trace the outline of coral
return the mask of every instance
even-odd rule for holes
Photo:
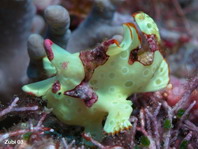
[[[40,79],[44,77],[45,75],[43,68],[42,59],[45,55],[46,57],[45,51],[43,45],[43,41],[44,41],[42,37],[38,34],[31,34],[28,39],[27,45],[28,49],[28,53],[30,60],[27,72],[29,79],[34,80]]]
[[[69,14],[66,9],[61,6],[57,5],[53,5],[46,8],[44,13],[46,21],[47,21],[48,26],[48,30],[46,38],[48,38],[52,40],[57,44],[63,48],[65,49],[70,35],[69,24],[70,26],[70,19]]]
[[[162,94],[164,99],[166,100],[169,106],[176,106],[174,105],[179,104],[181,106],[182,104],[186,105],[182,107],[186,108],[191,105],[192,102],[195,101],[196,101],[196,103],[193,108],[191,112],[190,120],[192,118],[193,120],[196,116],[197,118],[198,106],[198,98],[197,93],[198,95],[198,90],[196,89],[192,92],[188,100],[186,101],[182,101],[182,102],[180,101],[184,99],[182,98],[185,94],[185,92],[189,87],[185,85],[188,81],[184,79],[181,79],[171,76],[170,83],[166,89],[161,91],[160,90],[160,94]],[[194,81],[196,82],[196,78]]]
[[[100,143],[99,142],[95,140],[87,134],[83,134],[83,138],[84,138],[88,141],[90,141],[95,145],[101,149],[125,149],[121,146],[105,146]]]
[[[34,106],[21,106],[21,102],[23,102],[23,99],[19,99],[19,97],[15,97],[11,104],[6,108],[2,110],[1,108],[0,113],[0,119],[1,123],[5,123],[3,121],[12,114],[12,118],[13,118],[13,114],[18,116],[22,118],[24,118],[24,114],[21,113],[26,113],[25,117],[28,117],[28,118],[27,121],[18,123],[13,125],[11,128],[7,127],[8,130],[2,129],[0,134],[0,138],[1,148],[6,148],[4,149],[11,148],[39,148],[39,149],[56,147],[57,148],[76,148],[75,144],[75,140],[68,144],[64,137],[58,138],[57,136],[56,140],[53,135],[54,134],[56,133],[55,130],[49,127],[44,126],[44,122],[51,111],[50,109],[40,107],[40,104],[35,104],[34,102]],[[29,118],[27,114],[28,111],[30,117]],[[9,125],[9,122],[5,124]],[[38,121],[36,117],[40,118],[38,119]],[[16,121],[13,122],[16,123]]]
[[[26,42],[31,30],[31,25],[33,17],[35,10],[31,0],[12,0],[8,1],[6,0],[2,0],[0,3],[0,16],[1,20],[0,25],[0,53],[0,92],[1,102],[5,103],[10,100],[14,93],[18,93],[20,91],[20,87],[27,79],[26,71],[27,67],[28,57],[26,50],[27,49]]]
[[[46,38],[48,38],[52,40],[57,44],[63,48],[66,48],[68,40],[70,36],[69,23],[70,25],[70,18],[68,13],[66,9],[65,9],[61,6],[57,5],[53,5],[51,6],[50,6],[45,9],[44,16],[48,26],[48,28],[45,39]],[[43,40],[44,40],[42,36],[38,34],[31,34],[28,39],[28,53],[30,58],[30,62],[28,68],[28,75],[29,79],[34,80],[39,80],[45,77],[46,77],[46,75],[43,69],[42,57],[46,56],[46,55],[44,51]]]
[[[114,14],[118,5],[123,1],[119,0],[109,0],[107,1],[95,0],[92,8],[89,14],[85,20],[79,25],[77,29],[73,31],[70,38],[66,49],[71,52],[74,53],[93,48],[99,43],[100,43],[106,39],[112,38],[115,35],[121,35],[122,33],[122,27],[117,25],[114,25],[113,20]],[[86,36],[83,35],[87,34],[86,35]]]
[[[44,10],[46,8],[51,5],[55,5],[60,3],[60,0],[41,0],[43,1],[38,0],[34,0],[34,3],[36,7],[38,10],[39,11]]]
[[[64,7],[70,12],[70,15],[78,16],[84,18],[82,17],[86,17],[86,15],[87,15],[89,11],[91,6],[93,5],[91,4],[95,1],[90,0],[86,0],[82,2],[83,1],[78,0],[75,0],[71,1],[63,1],[61,2]],[[78,4],[81,3],[81,5]]]
[[[176,53],[169,56],[167,60],[172,64],[170,68],[172,72],[175,76],[184,78],[185,77],[192,77],[197,75],[198,73],[198,69],[197,71],[198,64],[197,60],[198,56],[198,49],[195,48],[194,49],[192,44],[187,45],[189,46],[184,46],[183,48],[179,48],[181,49]]]
[[[148,137],[151,142],[154,141],[154,147],[152,148],[159,148],[161,147],[159,143],[162,141],[164,142],[163,148],[167,149],[171,146],[173,146],[177,148],[182,142],[181,137],[182,131],[180,130],[184,128],[183,124],[184,125],[186,123],[185,120],[190,112],[191,112],[196,103],[196,101],[192,101],[186,106],[190,99],[192,92],[198,88],[198,78],[196,77],[192,79],[186,84],[186,89],[181,99],[177,104],[172,107],[170,107],[160,94],[156,92],[155,92],[153,97],[149,97],[152,101],[150,101],[154,106],[157,102],[159,108],[155,108],[157,109],[155,110],[152,109],[148,106],[143,109],[143,115],[150,117],[149,119],[144,120],[147,124],[147,131],[145,134],[145,126],[144,124],[143,128],[139,129],[144,135]],[[193,140],[189,135],[191,134],[190,129],[188,129],[189,133],[185,136],[184,140],[188,140],[190,144],[194,146]],[[155,117],[159,114],[161,107],[166,111],[167,117],[163,113],[162,117]],[[181,109],[186,109],[181,114]],[[150,114],[151,109],[153,112],[154,110],[153,114]],[[156,135],[160,133],[162,137]],[[197,138],[197,136],[193,134],[193,137]],[[148,127],[151,123],[152,125],[153,126],[149,127]],[[151,130],[153,133],[155,134],[151,134]],[[158,127],[160,126],[164,128],[161,130],[163,128]],[[193,127],[196,128],[196,126]],[[165,116],[166,118],[164,119]],[[159,124],[162,123],[164,124]]]
[[[158,29],[154,21],[149,16],[142,12],[133,14],[134,19],[134,23],[126,23],[123,25],[124,33],[123,41],[119,44],[115,39],[107,40],[92,50],[84,51],[72,54],[61,48],[48,39],[44,41],[45,49],[47,57],[43,58],[44,63],[44,67],[48,74],[51,78],[35,83],[23,86],[23,90],[29,94],[41,97],[46,100],[48,100],[48,107],[53,107],[53,113],[62,121],[67,124],[74,125],[79,125],[85,127],[85,132],[89,132],[95,138],[100,140],[102,133],[102,122],[107,115],[107,118],[104,125],[104,131],[109,134],[114,134],[123,130],[131,127],[129,120],[132,110],[131,101],[125,99],[133,93],[155,91],[166,87],[169,80],[168,66],[159,50],[159,46],[160,39]]]
[[[38,106],[27,107],[23,107],[17,108],[16,109],[17,103],[19,100],[19,99],[17,96],[9,107],[1,111],[0,112],[0,117],[2,117],[7,114],[11,112],[16,112],[17,110],[17,112],[21,111],[19,112],[24,111],[31,111],[32,109],[32,111],[36,110],[34,111],[38,110]]]

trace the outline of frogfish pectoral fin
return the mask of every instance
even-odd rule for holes
[[[31,95],[38,96],[36,97],[40,97],[44,95],[45,95],[49,88],[51,88],[52,85],[55,80],[55,77],[51,77],[53,78],[46,79],[46,80],[35,83],[29,84],[22,87],[22,90],[27,93]]]

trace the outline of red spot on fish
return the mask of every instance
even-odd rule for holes
[[[61,88],[61,85],[59,81],[56,81],[52,86],[52,91],[53,93],[57,93]]]
[[[28,95],[37,96],[32,92],[27,92]]]
[[[68,65],[68,62],[63,62],[61,66],[63,69],[66,69]]]
[[[44,41],[44,45],[47,56],[50,61],[52,61],[54,57],[54,52],[53,54],[52,48],[53,42],[51,40],[47,39]]]
[[[139,14],[144,12],[140,11],[138,11],[134,13],[133,12],[132,17],[134,17]]]

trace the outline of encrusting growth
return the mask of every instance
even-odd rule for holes
[[[102,121],[106,118],[104,125],[104,131],[109,134],[114,134],[131,127],[129,120],[132,110],[132,101],[126,100],[132,93],[156,91],[165,87],[169,81],[169,72],[167,64],[160,52],[158,44],[159,44],[160,40],[158,29],[154,21],[147,14],[140,12],[133,15],[134,23],[127,23],[123,24],[124,34],[123,40],[120,44],[115,40],[113,39],[105,41],[93,50],[85,51],[78,53],[71,54],[58,46],[48,39],[44,41],[45,49],[47,57],[43,57],[44,68],[48,75],[52,77],[42,81],[23,86],[23,90],[26,92],[42,98],[48,101],[48,107],[53,108],[53,113],[62,121],[67,124],[83,126],[86,133],[90,133],[92,137],[98,140],[102,140]]]

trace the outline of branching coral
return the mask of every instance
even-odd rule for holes
[[[46,38],[50,39],[60,46],[65,49],[70,35],[69,24],[70,26],[70,19],[69,14],[66,9],[61,6],[57,5],[52,5],[54,6],[50,6],[45,9],[45,18],[47,22],[48,26],[48,31],[47,36]]]
[[[70,34],[69,26],[70,22],[70,18],[68,13],[67,10],[62,7],[57,5],[52,5],[54,6],[49,6],[45,11],[44,16],[48,25],[48,29],[46,37],[52,40],[57,44],[63,48],[64,48],[68,45],[67,44]],[[30,59],[30,61],[28,69],[28,77],[33,80],[37,80],[45,77],[46,75],[43,69],[42,58],[46,55],[44,51],[43,41],[43,37],[42,37],[38,34],[33,34],[29,37],[28,42],[28,52]]]
[[[5,109],[0,112],[0,117],[1,117],[11,112],[15,112],[30,111],[34,111],[38,110],[38,106],[27,107],[23,107],[17,108],[16,109],[17,103],[19,99],[17,96],[9,107]]]
[[[123,0],[110,0],[106,1],[100,0],[94,0],[94,5],[91,11],[87,17],[80,25],[72,34],[70,39],[68,43],[67,50],[71,52],[78,52],[82,50],[86,50],[95,47],[97,43],[99,43],[106,39],[112,38],[115,35],[121,35],[122,33],[122,28],[119,26],[115,26],[113,23],[113,19],[116,8],[122,1]],[[87,34],[86,35],[86,36],[83,35]]]
[[[99,142],[95,140],[87,134],[83,134],[83,138],[87,139],[86,140],[91,142],[95,145],[101,149],[125,149],[121,146],[105,146],[100,143]]]
[[[16,108],[18,102],[22,100],[24,100],[17,97],[16,97],[10,105],[6,108],[2,110],[0,110],[0,120],[2,124],[5,118],[6,120],[6,116],[12,115],[17,115],[24,118],[23,112],[24,113],[26,112],[30,113],[31,117],[28,117],[27,121],[21,122],[17,123],[19,124],[13,124],[15,125],[10,128],[6,128],[8,129],[6,131],[5,128],[1,130],[0,136],[0,140],[1,148],[6,148],[4,149],[11,148],[39,148],[39,149],[56,147],[57,148],[76,149],[74,148],[83,149],[84,147],[85,146],[78,147],[77,148],[75,144],[75,140],[68,144],[64,137],[58,136],[60,137],[54,138],[55,130],[49,127],[43,125],[47,125],[44,122],[51,111],[52,110],[44,108],[44,111],[40,105],[29,106],[21,107],[19,104]],[[39,118],[37,121],[35,117]],[[27,117],[27,113],[26,116],[24,117]]]
[[[153,103],[162,104],[162,107],[159,109],[157,105],[155,112],[150,107],[146,107],[145,106],[143,115],[148,116],[149,119],[144,120],[146,124],[146,133],[144,127],[139,129],[136,129],[140,131],[150,139],[152,145],[152,139],[154,143],[154,148],[161,148],[160,142],[164,143],[163,147],[167,149],[171,146],[179,147],[177,146],[179,145],[174,143],[177,142],[182,142],[181,138],[178,135],[182,133],[181,130],[185,124],[186,128],[189,125],[194,125],[189,122],[185,120],[192,109],[195,105],[196,101],[193,101],[187,109],[186,106],[186,102],[187,104],[190,100],[190,96],[195,89],[197,89],[198,85],[197,78],[193,78],[190,83],[186,85],[187,89],[183,95],[181,100],[175,106],[171,107],[167,104],[168,103],[162,99],[164,98],[156,93],[155,93],[153,97],[151,95],[150,99]],[[196,131],[196,126],[195,126],[190,129],[188,127],[189,134],[183,139],[188,140],[189,144],[195,145],[191,139],[192,138],[197,137],[197,135],[193,135],[190,131],[194,128]],[[167,117],[166,115],[164,119],[164,114],[160,116],[156,117],[155,118],[155,114],[157,116],[162,109],[166,111]],[[181,116],[177,113],[182,109],[186,109],[184,113]],[[150,130],[151,130],[153,129],[154,134],[150,135]],[[152,114],[150,114],[151,109],[152,110]],[[140,116],[142,112],[140,110]],[[186,126],[185,123],[189,123]],[[160,132],[161,136],[158,135]],[[192,135],[194,137],[189,137]],[[148,124],[151,123],[152,125]],[[161,128],[163,127],[164,129]],[[157,139],[159,140],[154,140]]]
[[[46,114],[44,114],[41,118],[39,122],[38,120],[38,124],[34,127],[33,127],[26,129],[21,129],[0,134],[0,141],[1,143],[10,138],[23,135],[27,133],[43,133],[41,132],[52,130],[49,128],[44,127],[41,125],[44,118],[45,118]],[[38,106],[36,105],[37,106],[23,107],[16,107],[17,105],[17,101],[18,103],[19,99],[20,98],[16,97],[9,107],[5,108],[4,110],[0,111],[0,118],[1,118],[6,115],[12,112],[23,112],[34,111],[38,111]],[[4,144],[6,144],[5,142]]]

